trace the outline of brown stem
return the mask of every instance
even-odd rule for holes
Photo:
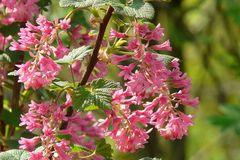
[[[82,80],[80,84],[80,85],[84,85],[86,84],[91,73],[95,66],[98,61],[98,58],[99,50],[101,46],[104,34],[108,23],[111,17],[114,10],[111,6],[110,6],[101,24],[100,25],[99,33],[96,41],[95,48],[94,48],[92,56],[89,64]]]
[[[13,80],[13,88],[12,92],[11,107],[12,111],[15,107],[15,109],[18,108],[19,108],[19,104],[20,96],[21,85],[18,81],[18,77],[16,75]],[[21,54],[19,60],[18,59],[18,64],[22,64],[24,59],[24,53],[18,53]],[[10,126],[9,133],[11,135],[13,135],[15,131],[15,127],[14,126]],[[15,71],[16,70],[19,68],[15,67]]]
[[[100,27],[96,42],[91,59],[88,66],[86,71],[82,79],[82,80],[79,85],[85,85],[87,82],[91,73],[93,70],[99,59],[98,58],[99,51],[102,43],[104,34],[110,19],[114,10],[114,8],[110,6],[106,14],[103,19],[104,20],[100,23]],[[72,115],[73,114],[73,110],[72,107],[69,107],[67,111],[67,115],[68,117]],[[66,128],[68,124],[67,122],[63,122],[61,127],[60,128],[60,129],[64,129]]]

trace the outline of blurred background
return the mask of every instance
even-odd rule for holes
[[[182,62],[182,68],[192,79],[193,86],[192,89],[192,95],[200,97],[200,104],[198,109],[186,107],[185,112],[195,114],[194,126],[190,128],[189,135],[182,140],[173,142],[164,140],[156,131],[152,131],[150,142],[144,149],[132,154],[124,154],[115,152],[115,160],[134,160],[145,156],[162,158],[164,160],[240,160],[240,61],[240,0],[173,0],[169,1],[155,0],[150,1],[154,6],[156,11],[155,18],[151,21],[156,24],[161,23],[162,28],[165,28],[166,38],[170,39],[173,49],[170,54],[179,58]],[[48,14],[50,18],[60,17],[66,15],[67,9],[62,9],[58,7],[58,1],[54,0],[52,7]]]

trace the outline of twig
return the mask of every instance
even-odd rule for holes
[[[93,70],[99,59],[98,58],[99,51],[102,43],[105,31],[111,17],[114,10],[114,8],[110,6],[106,14],[103,19],[102,23],[100,23],[100,27],[96,42],[91,59],[87,68],[87,70],[84,75],[82,80],[79,84],[79,86],[81,85],[85,85],[87,82],[90,75]],[[73,113],[73,108],[71,107],[69,107],[67,111],[67,116],[70,117]],[[61,127],[59,128],[62,129],[66,129],[68,124],[67,122],[63,122]]]

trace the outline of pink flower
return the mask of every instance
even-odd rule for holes
[[[128,55],[121,55],[123,56],[113,54],[111,57],[111,63],[113,64],[117,64],[121,62],[129,59],[131,57]]]
[[[161,28],[160,24],[158,24],[154,30],[149,33],[151,34],[146,35],[145,39],[150,40],[160,40],[164,35],[163,30],[165,29]]]
[[[128,47],[127,48],[132,51],[136,50],[140,47],[140,43],[139,40],[135,39],[134,39],[130,41],[129,40]]]
[[[26,90],[27,89],[31,87],[34,89],[37,89],[47,85],[53,80],[55,79],[55,76],[57,76],[60,70],[60,66],[55,63],[52,59],[44,57],[41,57],[38,63],[36,64],[32,63],[34,62],[29,61],[25,64],[19,65],[16,66],[20,69],[16,72],[19,76],[19,82],[25,83],[24,84]]]
[[[136,24],[135,27],[135,31],[136,33],[142,35],[140,36],[145,36],[146,34],[150,32],[150,30],[147,24]]]
[[[69,49],[64,46],[61,40],[59,40],[58,43],[59,43],[57,47],[54,52],[55,54],[58,58],[62,58],[69,53]]]
[[[42,15],[39,15],[39,16],[36,21],[39,26],[38,27],[44,36],[51,36],[54,32],[55,34],[56,30],[53,23],[54,22],[48,21],[46,17]]]
[[[46,123],[44,126],[43,124],[43,128],[42,131],[44,136],[49,137],[50,137],[50,138],[54,136],[55,131],[49,126],[48,127]]]
[[[129,36],[125,33],[117,32],[116,30],[112,29],[111,29],[109,37],[110,40],[112,40],[116,38],[125,38]]]
[[[45,160],[47,159],[43,157],[43,153],[41,152],[32,152],[31,151],[29,160]]]
[[[37,137],[36,137],[29,139],[25,138],[21,138],[19,141],[20,147],[18,148],[30,151],[33,151],[34,150],[36,145],[38,144],[40,139]]]
[[[193,116],[189,115],[188,116],[182,113],[181,114],[177,116],[173,114],[170,115],[168,123],[165,127],[165,128],[160,129],[160,134],[167,139],[175,140],[176,139],[183,139],[181,138],[185,135],[187,135],[188,129],[188,127],[193,125],[192,121],[192,117]]]
[[[60,20],[60,25],[61,29],[66,30],[70,28],[71,27],[70,23],[71,19],[69,18],[70,19],[66,19]]]
[[[49,111],[49,105],[44,103],[39,104],[33,101],[32,100],[30,105],[29,103],[30,110],[38,113],[44,115],[48,113]]]
[[[25,22],[32,19],[34,15],[38,14],[39,12],[39,8],[37,4],[37,2],[40,0],[28,0],[16,2],[16,0],[3,0],[2,3],[6,6],[5,15],[1,21],[1,23],[7,25],[11,24],[15,22]]]
[[[29,112],[21,116],[20,121],[21,119],[21,123],[18,125],[22,126],[24,125],[28,126],[25,128],[27,129],[31,132],[33,132],[35,130],[40,129],[42,128],[42,124],[39,121],[39,116],[32,112]]]
[[[66,96],[66,100],[64,104],[63,103],[62,107],[65,108],[72,106],[72,100],[71,95],[67,93]]]
[[[169,40],[165,41],[164,43],[156,45],[151,46],[152,49],[155,50],[161,50],[172,51],[172,46],[171,48]]]
[[[130,76],[132,72],[132,71],[135,67],[135,65],[133,64],[128,65],[130,66],[125,66],[119,65],[118,67],[123,70],[119,73],[119,76],[123,76],[125,81],[126,80],[127,80],[131,78],[131,76]]]

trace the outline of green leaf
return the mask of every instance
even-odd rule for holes
[[[0,155],[0,160],[28,160],[29,156],[29,153],[28,152],[23,150],[19,150],[13,149],[14,150],[10,150],[5,152],[1,152]]]
[[[175,57],[167,55],[159,54],[158,53],[158,58],[156,59],[161,60],[163,60],[164,65],[167,67],[169,67],[169,66],[171,62]]]
[[[76,61],[79,60],[83,60],[84,58],[85,57],[91,53],[92,51],[93,50],[88,48],[90,47],[86,46],[83,46],[72,50],[68,55],[65,55],[62,59],[56,60],[56,63],[63,64],[71,64]]]
[[[131,4],[129,5],[125,5],[125,1],[119,0],[60,0],[59,4],[60,4],[61,7],[69,7],[73,6],[78,8],[95,7],[100,7],[106,5],[110,5],[115,9],[115,13],[132,17],[141,18],[145,18],[149,19],[153,18],[154,14],[154,10],[153,6],[149,3],[146,2],[146,3],[142,0],[133,0]]]
[[[19,126],[20,120],[20,118],[21,112],[19,108],[14,108],[11,113],[10,111],[9,111],[5,109],[2,110],[0,117],[0,119],[4,121],[5,123],[16,126]]]
[[[2,62],[6,62],[10,63],[11,61],[11,60],[10,56],[6,53],[0,53],[0,61]]]
[[[153,158],[145,157],[138,160],[162,160],[158,158]]]
[[[105,139],[101,139],[101,140],[97,142],[97,144],[96,153],[102,155],[105,159],[106,160],[112,160],[113,149],[112,149],[110,144],[107,144]]]
[[[96,79],[98,80],[94,80],[89,86],[85,87],[81,86],[77,88],[74,92],[73,99],[73,105],[74,109],[84,111],[89,111],[99,109],[109,109],[111,108],[112,94],[113,91],[120,89],[120,84],[109,80],[101,79]]]
[[[74,84],[72,83],[67,82],[69,81],[53,81],[48,87],[49,90],[51,91],[55,91],[62,90],[64,88],[72,86],[73,88]]]
[[[139,1],[141,2],[135,2],[135,1],[131,4],[133,5],[128,6],[120,5],[113,4],[113,6],[115,10],[116,13],[123,15],[132,17],[141,18],[152,19],[154,16],[155,12],[153,6],[149,3],[144,3],[143,5],[141,0]]]
[[[61,8],[62,7],[68,7],[73,6],[79,8],[84,8],[94,6],[102,6],[107,4],[112,1],[108,0],[60,0],[59,4]]]
[[[82,146],[75,144],[71,146],[71,152],[79,153],[80,152],[91,153],[94,152],[90,150],[83,146]]]
[[[13,71],[8,73],[8,76],[18,76],[17,73],[17,71],[15,70]]]

